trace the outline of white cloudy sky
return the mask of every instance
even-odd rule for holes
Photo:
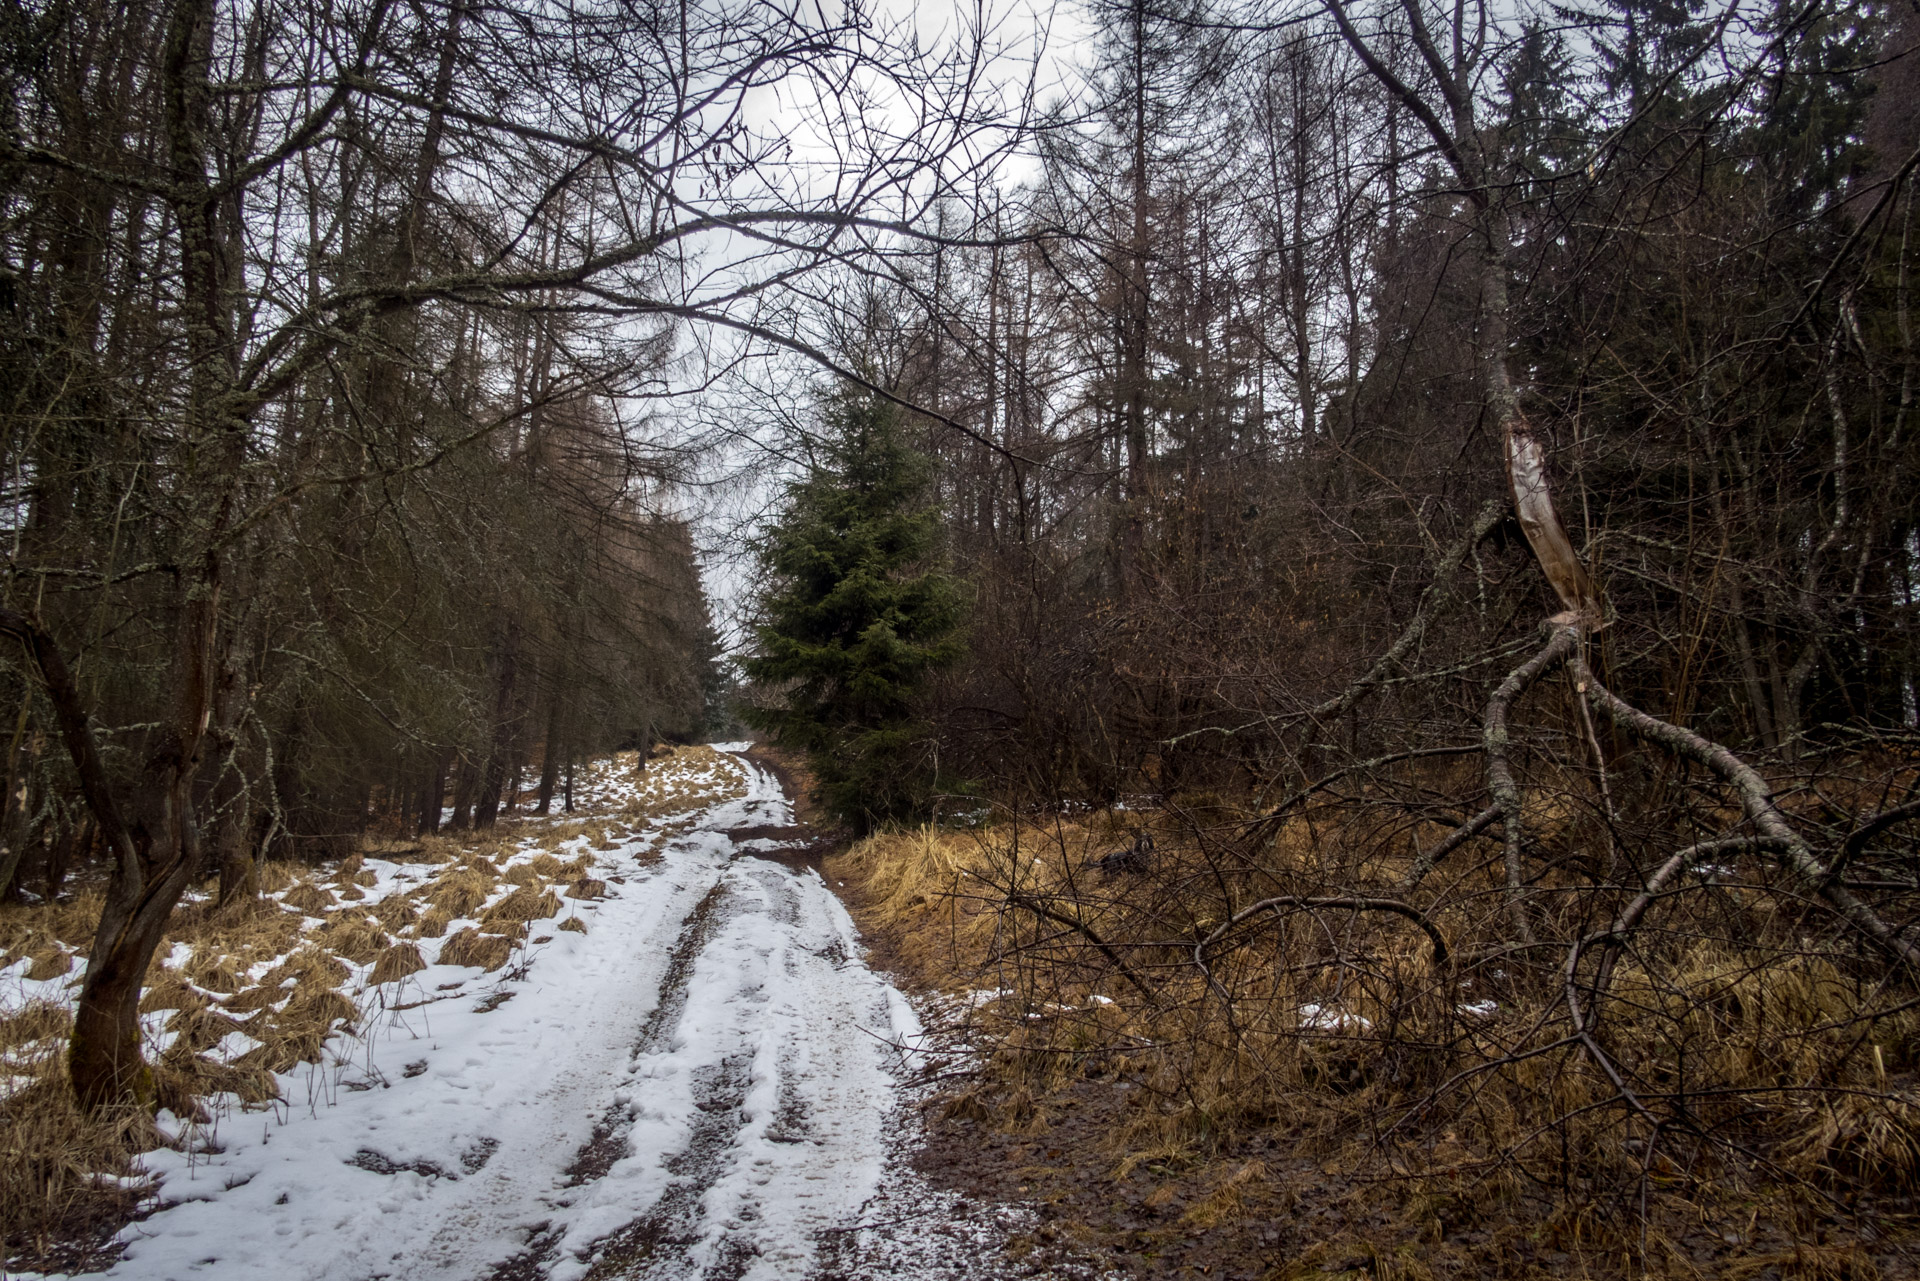
[[[776,443],[765,424],[780,412],[799,412],[807,371],[791,358],[756,365],[662,414],[704,435],[721,432],[725,442],[706,460],[706,483],[686,492],[687,512],[695,518],[709,593],[724,643],[731,647],[743,641],[741,610],[751,586],[752,564],[745,545],[749,532],[778,496],[787,465],[771,448]],[[881,28],[906,23],[926,50],[948,49],[984,30],[993,57],[986,77],[1009,102],[1029,93],[1037,105],[1072,93],[1091,30],[1078,4],[1071,0],[882,0],[867,7]],[[787,135],[795,142],[795,178],[805,175],[810,154],[829,166],[834,152],[826,139],[810,135],[815,106],[789,86],[760,96],[754,128]],[[723,333],[683,333],[680,346],[689,382],[739,350],[737,342]],[[1010,188],[1031,177],[1036,169],[1030,155],[1004,158],[995,171],[999,184]],[[914,118],[909,104],[897,103],[888,127],[907,129]]]

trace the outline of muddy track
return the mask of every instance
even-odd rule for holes
[[[859,961],[848,919],[815,873],[768,846],[806,844],[806,829],[793,826],[773,776],[756,768],[748,797],[667,843],[667,857],[684,862],[655,881],[702,894],[679,921],[644,1018],[630,1041],[627,1072],[546,1200],[557,1215],[524,1224],[521,1248],[490,1270],[491,1281],[542,1281],[558,1272],[599,1281],[626,1278],[716,1281],[814,1275],[821,1254],[841,1255],[843,1225],[873,1193],[887,1156],[886,1117],[894,1107],[887,1028],[903,1008]],[[623,1202],[633,1208],[587,1236],[559,1224],[562,1215],[604,1225]]]
[[[636,1056],[657,1050],[686,1008],[688,977],[694,962],[711,936],[728,891],[725,881],[715,883],[682,922],[661,983],[656,1003],[637,1037],[633,1051]],[[596,1124],[592,1138],[582,1146],[566,1170],[565,1186],[573,1187],[604,1177],[616,1162],[629,1155],[628,1134],[638,1114],[631,1101],[616,1101]]]
[[[983,1244],[954,1252],[957,1206],[915,1191],[908,1163],[913,1108],[899,1106],[908,1063],[900,1047],[922,1033],[904,998],[864,964],[848,913],[803,858],[786,858],[805,840],[773,774],[712,757],[689,777],[733,788],[733,797],[594,845],[595,874],[618,890],[568,909],[585,926],[529,945],[518,964],[493,974],[437,962],[410,980],[424,997],[369,1028],[363,1042],[305,1077],[306,1101],[266,1120],[235,1118],[211,1146],[166,1176],[175,1205],[142,1223],[112,1275],[142,1281],[374,1281],[580,1281],[581,1277],[659,1281],[869,1281],[900,1276],[986,1281],[998,1252]],[[615,816],[637,792],[629,781],[600,799]],[[508,857],[530,863],[541,845],[529,840]]]

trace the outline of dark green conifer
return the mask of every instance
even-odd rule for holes
[[[805,752],[824,803],[836,816],[861,831],[923,814],[935,784],[935,761],[928,728],[916,710],[928,676],[959,658],[960,591],[939,558],[940,524],[927,496],[927,461],[905,443],[898,410],[877,396],[852,387],[842,389],[826,406],[819,456],[807,476],[789,486],[785,512],[759,549],[769,580],[756,633],[759,651],[742,664],[747,675],[774,695],[770,704],[748,709],[748,722],[770,732],[778,744]]]

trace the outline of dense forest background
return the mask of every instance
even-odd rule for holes
[[[920,419],[953,566],[973,586],[969,656],[924,696],[926,761],[999,794],[1102,796],[1219,786],[1282,789],[1340,761],[1455,743],[1556,602],[1511,514],[1502,441],[1514,413],[1544,445],[1561,517],[1605,598],[1600,654],[1623,694],[1663,717],[1779,764],[1916,727],[1912,258],[1916,19],[1911,5],[1607,4],[1501,14],[1395,5],[1301,10],[1145,3],[1090,6],[1096,41],[1085,83],[1038,124],[1041,174],[985,209],[941,206],[942,226],[990,227],[997,243],[932,252],[885,278],[848,283],[847,344],[889,391],[969,430]]]
[[[1913,1015],[1920,776],[1914,182],[1920,159],[1920,8],[1904,3],[1323,4],[1290,6],[1135,1],[1087,4],[1085,76],[1033,116],[1034,169],[1022,184],[937,201],[915,252],[842,272],[833,303],[842,380],[788,439],[806,463],[771,537],[749,716],[812,754],[824,796],[855,829],[935,816],[942,826],[880,833],[839,865],[926,979],[1003,993],[968,1029],[984,1059],[955,1107],[1021,1134],[1074,1133],[1081,1106],[1109,1106],[1117,1171],[1165,1159],[1164,1198],[1237,1197],[1257,1186],[1284,1217],[1346,1171],[1369,1214],[1393,1185],[1405,1255],[1493,1276],[1541,1242],[1628,1273],[1751,1274],[1883,1276],[1909,1266],[1920,1032]],[[927,466],[921,475],[847,436],[844,405],[863,388],[868,417],[901,416]],[[945,535],[930,549],[879,533],[924,516]],[[1145,1223],[1154,1200],[1108,1218]]]
[[[0,8],[0,744],[0,893],[57,896],[70,875],[104,887],[68,1064],[83,1103],[146,1097],[136,1018],[142,978],[187,887],[217,873],[219,902],[244,911],[264,857],[342,854],[368,829],[420,832],[565,804],[574,762],[730,715],[690,521],[750,446],[784,496],[754,537],[762,570],[738,707],[801,749],[847,822],[1056,820],[1054,860],[985,861],[957,891],[995,921],[991,959],[1057,1005],[1124,982],[1159,1022],[1111,1034],[1168,1050],[1155,1069],[1208,1123],[1312,1085],[1445,1116],[1470,1083],[1488,1126],[1443,1132],[1534,1190],[1648,1188],[1667,1152],[1689,1172],[1721,1159],[1836,1199],[1913,1170],[1915,818],[1920,816],[1914,189],[1920,151],[1920,9],[1912,2],[1597,0],[1572,5],[1094,0],[1071,12],[1086,46],[1033,63],[1025,19],[958,7],[937,39],[906,16],[793,2],[483,7],[461,0],[33,0]],[[1084,884],[1059,817],[1119,800],[1135,842]],[[1469,1026],[1457,993],[1473,984],[1516,1022]]]

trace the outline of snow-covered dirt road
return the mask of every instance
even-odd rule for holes
[[[907,1002],[861,961],[848,915],[818,876],[756,857],[729,832],[794,821],[774,777],[731,750],[712,760],[735,773],[729,799],[603,841],[592,874],[607,881],[611,896],[579,911],[586,933],[538,930],[510,967],[490,973],[436,964],[383,991],[385,1008],[331,1063],[298,1068],[283,1079],[287,1103],[269,1112],[231,1110],[199,1136],[197,1153],[162,1150],[146,1158],[167,1207],[129,1229],[114,1277],[356,1279],[799,1278],[871,1274],[858,1256],[898,1250],[895,1231],[863,1247],[862,1213],[898,1204],[898,1141],[906,1114],[897,1106],[903,1045],[919,1030]],[[960,1275],[952,1246],[970,1237],[974,1259],[1000,1228],[943,1224],[939,1259],[890,1258],[885,1271]],[[918,1201],[908,1218],[952,1218],[936,1199]],[[384,892],[410,871],[374,862]]]

